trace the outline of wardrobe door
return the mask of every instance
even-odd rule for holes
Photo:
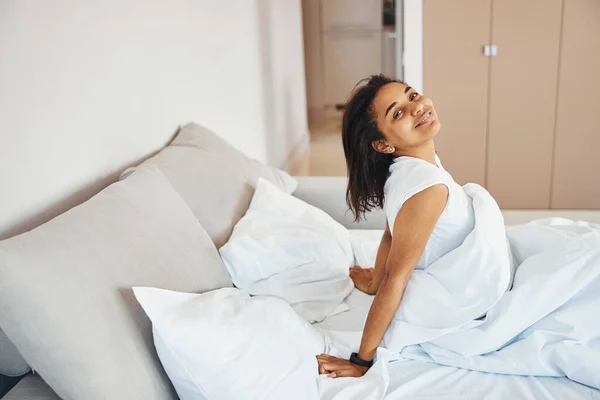
[[[424,94],[432,99],[441,123],[441,129],[436,139],[436,147],[443,165],[459,183],[475,182],[484,185],[485,169],[489,58],[483,55],[483,46],[489,42],[491,0],[423,0],[423,78]]]
[[[564,4],[561,54],[558,97],[556,138],[551,208],[564,209],[600,209],[600,123],[598,119],[600,115],[600,0],[565,0]]]
[[[497,55],[491,58],[487,166],[486,186],[502,208],[550,209],[550,192],[559,58],[562,0],[493,0],[492,11],[492,34],[491,43],[497,46]]]
[[[383,23],[383,4],[382,0],[321,0],[321,16],[322,32],[341,31],[345,30],[354,31],[365,31],[374,30],[381,31]]]
[[[323,43],[325,87],[325,105],[344,104],[359,81],[366,78],[370,75],[381,73],[382,66],[381,47],[381,33],[376,31],[341,32],[329,33],[323,36]]]

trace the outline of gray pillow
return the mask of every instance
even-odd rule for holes
[[[150,322],[134,298],[131,286],[148,286],[186,292],[200,292],[232,285],[230,279],[211,240],[185,203],[157,168],[148,167],[135,172],[128,178],[110,186],[84,204],[27,233],[0,242],[0,325],[28,362],[62,398],[91,400],[120,399],[169,400],[177,397],[159,362],[153,346]]]
[[[27,364],[13,344],[2,330],[0,330],[0,373],[11,377],[15,377],[23,375],[29,371],[30,369]]]
[[[154,165],[158,166],[188,205],[219,249],[228,240],[235,225],[247,211],[259,177],[266,179],[290,195],[297,187],[296,181],[284,171],[263,164],[248,157],[206,128],[194,123],[190,123],[182,127],[169,146],[137,167],[138,169]],[[129,173],[134,169],[129,169],[124,175]]]

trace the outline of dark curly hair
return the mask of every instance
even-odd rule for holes
[[[389,83],[397,82],[401,84],[405,82],[380,75],[372,75],[358,83],[345,107],[342,125],[342,138],[349,179],[346,194],[346,201],[356,220],[359,221],[364,214],[375,208],[382,208],[384,203],[384,186],[389,174],[389,168],[393,161],[394,156],[377,152],[372,148],[372,142],[385,138],[376,123],[376,115],[373,109],[373,101],[380,88]]]

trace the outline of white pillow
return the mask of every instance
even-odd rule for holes
[[[323,336],[307,322],[302,320],[284,301],[271,297],[252,297],[236,288],[225,288],[201,294],[184,293],[152,288],[136,287],[134,291],[137,299],[152,322],[155,346],[160,359],[181,400],[218,399],[234,400],[271,399],[318,399],[317,377],[318,368],[315,356],[327,350],[326,342]]]
[[[347,229],[334,220],[323,211],[300,200],[282,191],[269,182],[260,178],[247,213],[235,226],[229,241],[219,251],[236,287],[255,295],[271,295],[286,300],[298,314],[308,321],[322,321],[327,315],[348,309],[339,307],[354,286],[348,275],[354,259]]]
[[[349,232],[350,240],[354,255],[354,264],[364,268],[372,268],[375,266],[375,262],[380,243],[384,232],[383,230],[369,229],[351,229]]]

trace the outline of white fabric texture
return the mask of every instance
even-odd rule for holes
[[[600,314],[597,307],[600,302],[600,225],[561,219],[544,220],[505,229],[499,222],[500,211],[485,189],[470,184],[464,189],[473,198],[476,220],[475,229],[462,246],[423,270],[416,270],[410,281],[398,314],[389,330],[378,354],[387,359],[386,373],[378,369],[380,376],[389,375],[390,385],[378,388],[385,391],[387,399],[424,397],[445,399],[465,393],[485,393],[486,388],[495,388],[488,395],[463,398],[506,398],[520,395],[524,398],[600,398]],[[399,319],[412,313],[407,308],[419,309],[419,300],[426,302],[432,297],[431,307],[438,308],[436,296],[449,294],[454,298],[498,298],[485,312],[481,320],[466,320],[454,328],[439,326],[435,329],[422,329]],[[328,333],[333,340],[333,348],[357,350],[372,297],[354,291],[346,300],[352,311],[334,316],[316,325]],[[511,254],[507,246],[504,258],[492,250],[504,248],[506,231],[517,267],[511,291],[503,292],[506,279],[497,279],[496,291],[491,279],[488,285],[475,284],[470,274],[492,274],[502,271],[505,277]],[[454,302],[455,309],[441,308],[438,317],[443,320],[445,313],[464,315],[463,307],[470,308],[469,302]],[[345,396],[329,397],[335,399],[360,399],[349,395],[351,385],[338,385],[336,390]],[[461,379],[451,389],[438,380],[450,375]],[[427,293],[427,279],[437,283]],[[431,325],[441,322],[431,313]],[[502,375],[483,374],[476,371],[497,373]],[[420,344],[407,345],[413,339]],[[457,296],[461,290],[470,294]]]
[[[507,374],[558,377],[565,377],[600,390],[600,313],[597,306],[600,301],[600,228],[595,225],[557,219],[512,227],[506,230],[502,223],[502,215],[493,198],[482,188],[476,185],[466,185],[465,192],[472,198],[475,214],[475,228],[461,246],[424,269],[414,271],[396,316],[385,335],[385,347],[402,359],[413,359],[481,371]],[[511,290],[506,292],[511,280],[511,247],[518,263]],[[511,245],[506,245],[506,231]]]
[[[345,310],[339,306],[354,287],[348,273],[354,259],[347,229],[334,220],[324,212],[282,191],[264,179],[260,179],[246,215],[236,224],[229,240],[219,251],[236,287],[243,289],[253,295],[272,295],[285,300],[307,321],[322,321],[327,315]]]
[[[483,323],[476,319],[484,315],[487,310],[498,301],[510,286],[513,264],[506,236],[502,215],[495,201],[486,190],[474,183],[464,186],[465,191],[472,199],[475,215],[475,227],[460,246],[425,268],[414,270],[395,317],[385,335],[386,347],[399,350],[408,345],[422,343],[436,339],[451,331]]]
[[[307,322],[303,320],[281,299],[263,296],[251,297],[245,292],[232,288],[227,288],[201,294],[182,293],[152,288],[134,288],[136,297],[152,322],[156,349],[164,368],[174,385],[181,400],[215,399],[232,400],[277,400],[284,399],[310,400],[319,398],[317,386],[318,369],[315,356],[328,350],[325,338]]]
[[[401,360],[388,363],[386,367],[390,382],[385,392],[385,400],[403,400],[407,399],[430,400],[572,400],[578,399],[595,400],[600,400],[600,391],[577,383],[565,378],[554,378],[497,374],[493,374],[439,365],[431,363],[408,360]],[[359,400],[359,397],[347,397],[343,400]]]
[[[352,248],[354,255],[354,264],[364,268],[374,268],[377,254],[384,231],[380,229],[348,229]]]
[[[485,373],[419,361],[404,359],[397,359],[397,355],[382,348],[378,350],[378,359],[368,378],[352,379],[332,379],[321,375],[318,382],[322,399],[335,400],[353,400],[376,399],[394,400],[413,399],[442,400],[477,400],[536,399],[553,400],[576,399],[600,400],[600,391],[575,382],[567,378],[554,378]],[[333,340],[333,348],[355,351],[359,346],[364,326],[373,298],[355,289],[346,300],[350,310],[344,313],[329,317],[314,326],[328,334]],[[388,363],[378,363],[384,357]]]
[[[401,357],[435,362],[441,364],[489,372],[556,377],[563,376],[600,390],[600,313],[597,308],[600,301],[600,226],[557,219],[512,227],[507,232],[517,260],[521,261],[516,271],[512,290],[504,295],[487,313],[478,326],[459,332],[452,332],[432,342],[402,350]]]
[[[455,248],[459,247],[473,228],[474,222],[473,210],[470,198],[465,193],[462,187],[456,183],[450,174],[443,167],[438,157],[436,156],[437,166],[418,158],[404,156],[395,158],[393,163],[390,167],[390,175],[385,185],[385,202],[384,206],[388,224],[393,235],[395,219],[403,204],[414,195],[426,189],[439,184],[445,185],[448,189],[448,197],[446,207],[439,218],[420,259],[416,265],[416,269],[423,269]]]

